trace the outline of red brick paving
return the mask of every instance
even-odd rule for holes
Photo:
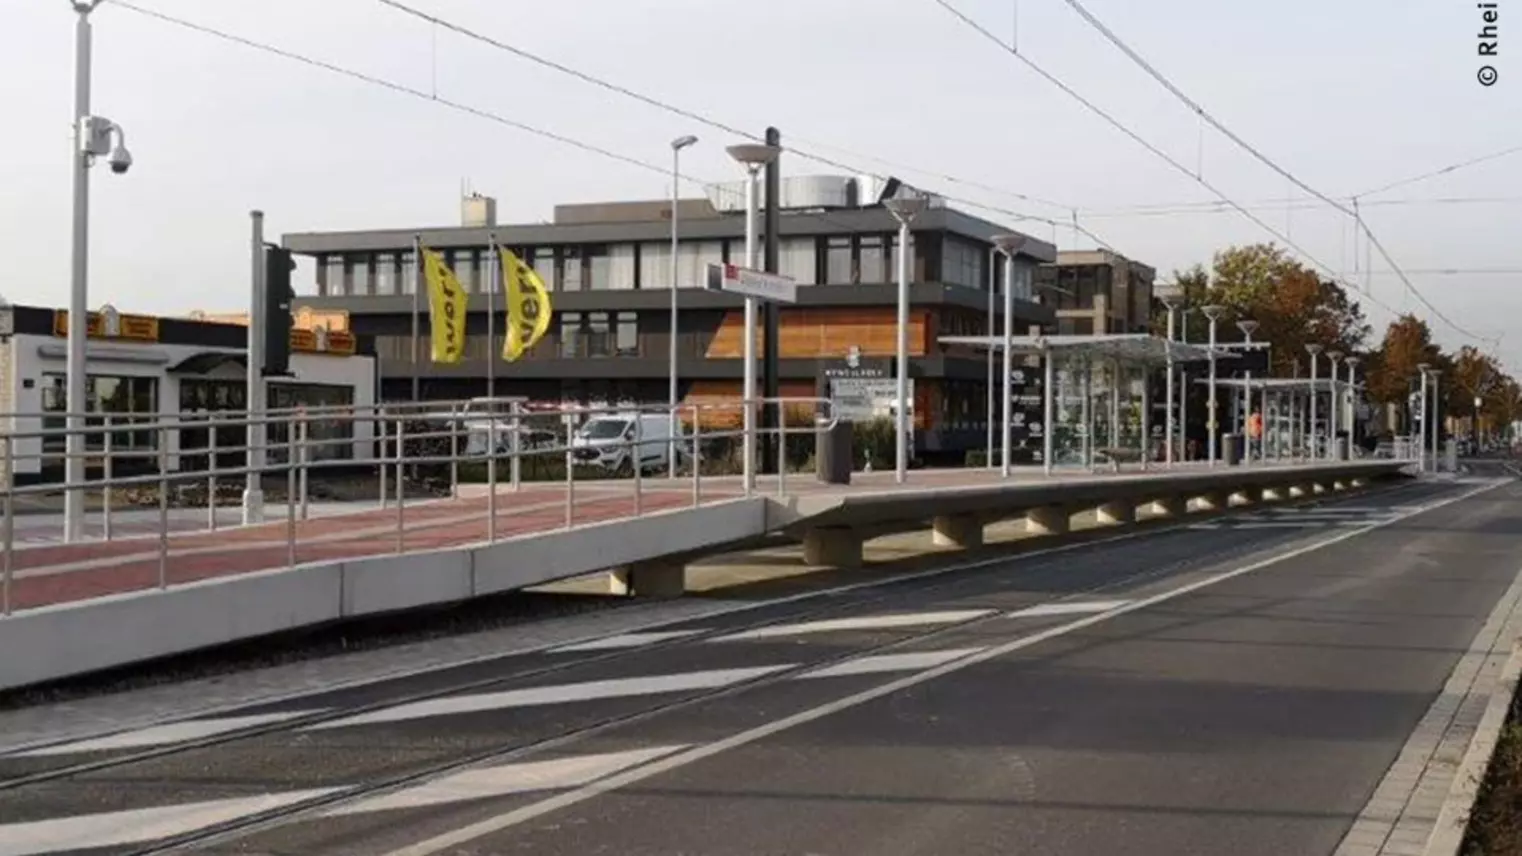
[[[23,609],[153,588],[158,585],[160,561],[155,541],[138,541],[120,563],[98,568],[62,571],[14,580],[12,591],[12,608]],[[290,559],[284,524],[226,531],[240,536],[228,551],[168,555],[167,583],[173,585],[222,576],[289,567]],[[357,524],[352,519],[329,518],[298,525],[296,563],[301,564],[397,553],[394,528],[383,536],[365,532],[346,539],[302,542],[301,538],[315,528],[330,536],[334,530],[353,529]],[[405,531],[404,551],[411,552],[483,542],[488,539],[483,500],[479,517]],[[565,524],[564,506],[517,512],[499,497],[497,539],[560,529]],[[604,522],[634,516],[632,495],[597,498],[579,498],[575,505],[575,525]],[[692,502],[689,496],[666,492],[643,495],[642,508],[647,512],[686,507]],[[438,519],[441,513],[419,515],[425,519]],[[183,548],[178,537],[170,544]],[[371,517],[364,528],[379,521]],[[248,534],[257,529],[262,538]],[[311,527],[316,523],[331,524],[323,527]],[[394,522],[395,508],[388,512]],[[461,507],[448,503],[458,513]]]

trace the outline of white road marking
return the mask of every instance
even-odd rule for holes
[[[744,641],[840,631],[886,629],[927,625],[958,623],[990,614],[995,610],[982,609],[888,614],[816,621],[770,626],[723,636],[712,640],[716,642],[733,641]]]
[[[399,722],[429,717],[600,699],[658,694],[728,686],[794,667],[793,663],[772,666],[703,671],[594,681],[510,690],[492,693],[445,697],[396,706],[309,726],[305,730],[310,731],[362,725]]]
[[[1110,601],[1083,601],[1046,603],[1010,612],[1006,617],[1013,618],[1022,618],[1088,614],[1106,612],[1127,604],[1130,600],[1112,600]]]
[[[1323,528],[1330,525],[1329,521],[1308,520],[1304,521],[1293,521],[1253,522],[1244,522],[1231,525],[1227,528],[1251,530],[1258,529],[1298,529]],[[1366,525],[1366,521],[1350,521],[1351,525],[1360,526]]]
[[[314,710],[276,713],[238,717],[194,719],[25,751],[9,757],[39,757],[159,746],[200,739],[226,733],[280,722],[320,712]]]
[[[1321,540],[1133,602],[1109,612],[1083,617],[973,654],[756,727],[578,788],[391,851],[382,856],[431,856],[617,790],[795,728],[974,666],[1087,628],[1125,614],[1142,610],[1325,548],[1389,525],[1394,520],[1370,524],[1362,529],[1345,531]],[[1459,502],[1506,484],[1509,480],[1493,482],[1469,491],[1428,504],[1421,511],[1429,511]]]
[[[327,788],[141,809],[127,810],[0,825],[0,856],[30,856],[57,852],[121,846],[153,841],[181,835],[336,792],[339,788]]]
[[[703,631],[695,630],[686,631],[659,631],[626,633],[562,646],[548,649],[547,653],[581,652],[632,648],[693,635]]]
[[[600,778],[687,748],[691,744],[678,744],[629,751],[508,764],[462,771],[422,785],[340,806],[323,813],[326,818],[382,811],[421,807],[535,791],[561,789],[580,786]]]
[[[890,672],[919,670],[929,668],[979,652],[983,648],[968,648],[925,652],[873,655],[841,662],[799,675],[797,679],[804,679],[864,675]]]

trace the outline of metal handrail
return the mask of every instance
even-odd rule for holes
[[[828,398],[782,397],[678,405],[567,405],[541,410],[527,409],[523,398],[396,403],[134,417],[129,414],[89,414],[99,425],[0,432],[0,502],[4,516],[0,557],[0,615],[11,614],[15,559],[15,501],[19,496],[101,490],[105,501],[100,513],[105,540],[113,540],[111,490],[157,485],[158,588],[169,589],[170,522],[169,499],[171,484],[206,485],[207,532],[217,529],[218,483],[285,475],[285,537],[288,567],[297,564],[297,521],[309,519],[309,487],[313,471],[374,467],[380,476],[379,508],[396,503],[396,551],[406,551],[406,469],[447,465],[450,471],[449,496],[460,496],[460,464],[487,464],[487,544],[496,542],[498,463],[509,462],[513,491],[522,488],[522,461],[543,455],[565,462],[565,526],[576,525],[576,483],[586,482],[585,467],[578,465],[576,451],[587,446],[572,434],[573,426],[598,416],[660,415],[670,425],[690,420],[691,432],[646,440],[643,419],[633,419],[634,435],[599,440],[596,447],[632,464],[633,516],[644,514],[644,453],[652,446],[682,450],[690,445],[692,506],[703,502],[702,443],[745,436],[742,428],[704,429],[705,414],[775,405],[782,417],[773,429],[755,429],[757,438],[776,436],[779,447],[778,492],[786,491],[786,437],[829,430],[839,420]],[[76,486],[51,483],[16,485],[16,463],[33,460],[67,461],[66,450],[47,450],[45,441],[74,434],[101,438],[101,448],[88,450],[81,456],[102,461],[102,473]],[[312,423],[336,421],[372,425],[369,437],[352,431],[341,437],[310,437]],[[546,420],[557,422],[555,443],[531,447],[521,446],[521,429]],[[151,448],[115,448],[112,438],[127,432],[153,435]],[[245,439],[249,428],[264,428],[262,441],[219,444],[218,430],[238,430]],[[208,430],[206,445],[181,449],[171,431]],[[323,448],[369,446],[369,454],[352,458],[317,458]],[[485,422],[489,444],[483,454],[472,453],[468,439]],[[808,406],[816,414],[808,425],[788,424],[789,409]],[[115,463],[156,462],[147,473],[118,473]],[[499,423],[514,428],[506,451],[497,444]],[[66,418],[68,414],[49,412],[9,416]],[[244,455],[243,465],[223,465],[223,458]],[[21,452],[17,446],[34,440],[40,448]],[[285,427],[283,440],[270,431],[272,426]]]

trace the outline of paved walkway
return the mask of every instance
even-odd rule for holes
[[[264,524],[192,532],[194,513],[173,515],[167,536],[160,539],[156,511],[148,521],[130,518],[113,531],[126,537],[72,544],[36,544],[12,551],[9,608],[19,610],[250,572],[313,563],[478,544],[488,540],[486,485],[462,485],[460,499],[422,500],[399,509],[357,504],[331,505],[308,520],[289,523],[282,515]],[[570,526],[596,525],[651,512],[693,507],[692,479],[644,478],[637,502],[631,480],[579,482],[573,488]],[[822,484],[809,473],[790,474],[780,485],[776,475],[758,477],[757,495],[826,496],[1007,483],[996,469],[911,470],[906,484],[897,485],[892,471],[853,474],[851,486]],[[516,491],[499,484],[495,535],[500,539],[553,531],[567,527],[565,483],[527,483]],[[1145,472],[1133,464],[1118,472],[1063,468],[1050,479],[1119,478],[1199,471],[1198,465],[1182,465],[1170,471],[1155,465]],[[744,493],[740,477],[704,477],[696,501],[705,504],[732,499]],[[1009,480],[1029,483],[1049,480],[1039,468],[1018,468]]]

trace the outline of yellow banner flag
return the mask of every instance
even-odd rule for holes
[[[507,297],[507,328],[501,357],[510,363],[519,359],[541,339],[549,327],[552,311],[550,293],[537,273],[507,248],[502,248],[501,253]]]
[[[462,360],[464,355],[467,296],[459,281],[438,252],[423,248],[424,270],[428,292],[431,334],[431,356],[434,363],[456,364]]]

